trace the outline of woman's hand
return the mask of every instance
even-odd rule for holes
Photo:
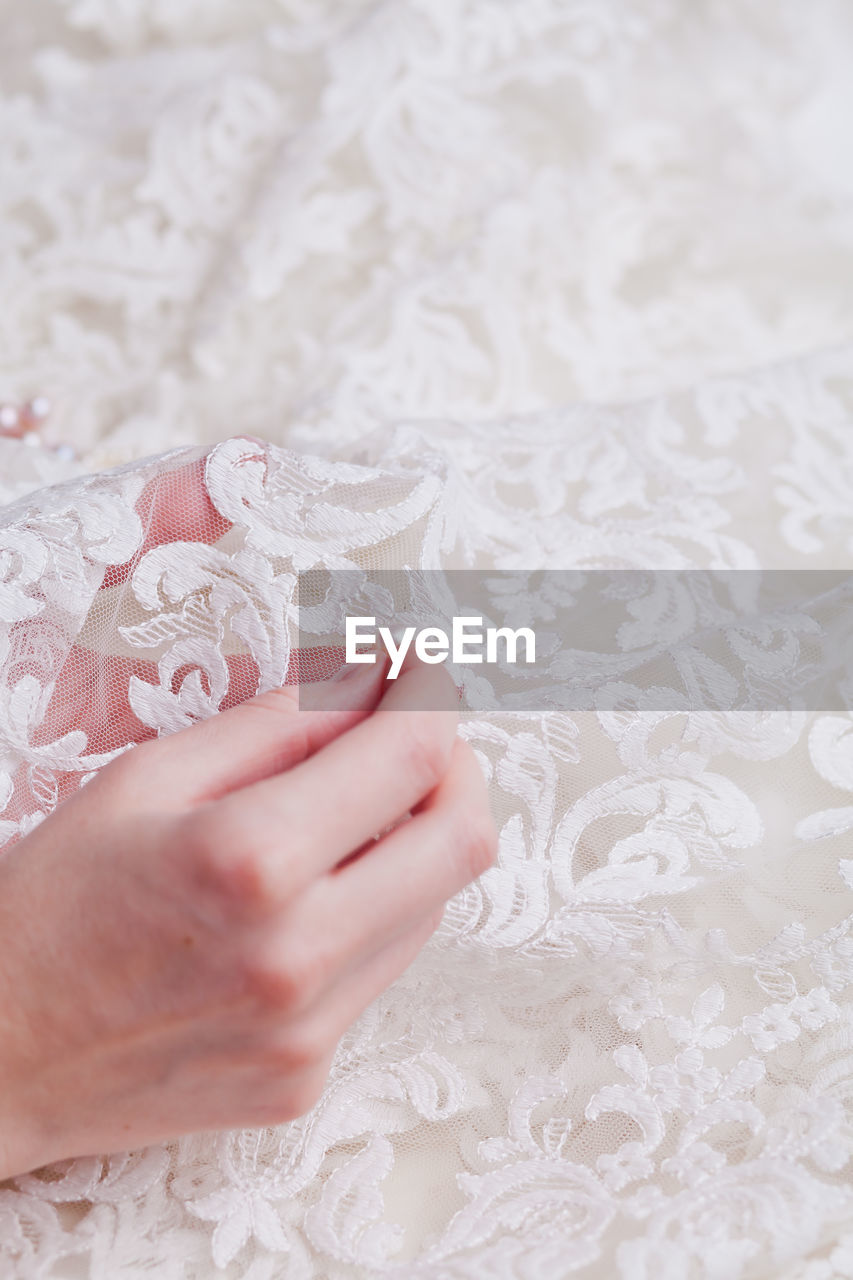
[[[170,737],[144,742],[122,755],[0,859],[0,1178],[61,1158],[126,1149],[196,1130],[274,1124],[298,1116],[319,1098],[339,1037],[367,1005],[405,969],[438,925],[445,901],[492,864],[497,846],[484,781],[472,752],[456,738],[453,685],[441,669],[413,666],[378,704],[382,668],[364,667],[346,681],[348,710],[298,712],[292,689],[266,693]],[[406,710],[442,702],[447,710]]]

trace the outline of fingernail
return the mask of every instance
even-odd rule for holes
[[[339,711],[368,710],[375,706],[381,694],[383,663],[343,665],[333,674],[314,682],[301,684],[300,695],[303,706],[320,710]]]
[[[364,667],[369,664],[348,665],[344,664],[331,678],[332,682],[340,683],[350,680],[363,673]]]

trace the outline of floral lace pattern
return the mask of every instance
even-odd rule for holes
[[[848,261],[853,193],[824,128],[850,94],[839,53],[851,36],[847,7],[734,0],[687,9],[672,0],[441,2],[38,0],[1,109],[6,136],[0,198],[15,250],[2,262],[4,370],[10,391],[47,385],[64,408],[55,427],[88,451],[83,465],[0,441],[0,844],[20,838],[93,772],[139,737],[171,732],[287,675],[294,573],[313,564],[532,567],[845,567],[853,551],[853,358]],[[851,985],[853,981],[853,725],[849,716],[788,711],[738,716],[653,711],[630,685],[592,712],[469,718],[463,730],[482,758],[501,832],[499,864],[449,905],[441,930],[401,980],[366,1012],[341,1043],[324,1097],[307,1117],[278,1129],[195,1136],[127,1155],[69,1161],[0,1186],[0,1260],[14,1277],[327,1278],[581,1277],[836,1280],[853,1276]],[[147,537],[147,512],[187,473],[204,489],[156,546]],[[110,696],[88,736],[70,727],[95,674]]]

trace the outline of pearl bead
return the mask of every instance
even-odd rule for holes
[[[13,437],[21,435],[23,431],[20,411],[15,405],[9,404],[0,405],[0,434]]]
[[[31,399],[28,403],[27,407],[31,416],[37,420],[44,420],[50,415],[52,408],[51,402],[46,396],[40,395]]]
[[[23,443],[32,448],[49,447],[63,460],[72,460],[76,458],[75,450],[70,444],[62,443],[52,446],[42,442],[39,432],[42,425],[52,412],[52,404],[47,396],[39,394],[34,396],[22,406],[11,403],[0,404],[0,437],[23,439]]]
[[[32,398],[24,407],[23,416],[26,430],[34,430],[44,422],[50,414],[52,408],[51,403],[47,397],[40,395]]]

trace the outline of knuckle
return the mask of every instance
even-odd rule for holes
[[[306,1072],[302,1078],[288,1081],[286,1088],[276,1090],[260,1105],[256,1104],[252,1118],[253,1128],[268,1125],[273,1126],[287,1123],[309,1112],[319,1101],[325,1089],[328,1077],[328,1064]]]
[[[313,1074],[295,1088],[292,1104],[294,1109],[293,1118],[301,1116],[312,1110],[319,1102],[325,1090],[328,1078],[328,1070],[322,1070]]]
[[[437,718],[426,715],[413,720],[407,725],[401,751],[403,766],[414,780],[417,788],[422,795],[435,788],[446,774],[449,763],[450,748],[441,731],[441,725],[434,722]]]
[[[302,1024],[296,1023],[266,1056],[266,1067],[274,1076],[287,1075],[301,1076],[307,1074],[313,1077],[314,1072],[328,1059],[333,1039],[322,1026],[314,1024]]]
[[[259,912],[273,905],[274,894],[266,859],[249,832],[234,823],[225,810],[213,809],[191,817],[187,823],[186,841],[198,875],[205,887],[229,909],[238,914]]]
[[[295,1015],[307,1006],[323,988],[326,974],[326,965],[321,954],[313,948],[305,945],[299,947],[291,945],[285,954],[272,963],[254,962],[247,966],[247,986],[263,1010],[274,1014]]]

